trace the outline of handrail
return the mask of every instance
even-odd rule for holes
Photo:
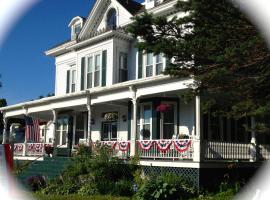
[[[39,156],[33,160],[30,161],[24,165],[20,168],[19,167],[18,172],[20,172],[24,169],[28,167],[29,165],[34,163],[38,161],[37,160],[41,158],[42,156],[43,158],[45,154]],[[65,143],[61,145],[56,147],[56,149],[57,149],[67,144],[67,142],[65,142]]]

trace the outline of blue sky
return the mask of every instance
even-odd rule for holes
[[[70,32],[68,26],[69,23],[72,18],[77,15],[86,17],[93,5],[94,0],[43,0],[38,3],[21,18],[9,33],[0,51],[0,67],[1,81],[3,85],[0,89],[0,98],[6,98],[8,105],[31,100],[32,99],[36,99],[41,95],[45,96],[49,93],[54,92],[55,73],[54,58],[45,56],[44,51],[55,45],[64,41],[70,38]]]

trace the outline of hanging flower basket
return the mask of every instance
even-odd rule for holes
[[[163,113],[169,110],[171,107],[169,104],[159,104],[161,105],[157,106],[156,111],[160,112],[164,112]]]
[[[118,119],[118,113],[116,112],[109,112],[104,114],[104,119],[108,121],[113,121]]]

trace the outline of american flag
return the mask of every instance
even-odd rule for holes
[[[38,119],[34,119],[28,116],[25,116],[25,131],[26,141],[35,142],[39,142],[40,140],[40,136],[39,121]]]

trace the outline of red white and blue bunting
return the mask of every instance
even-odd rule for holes
[[[187,151],[189,148],[191,144],[191,140],[174,140],[174,146],[177,151],[181,153]]]
[[[130,146],[130,143],[126,141],[120,141],[122,142],[118,142],[119,150],[122,151],[128,151]]]
[[[159,151],[168,151],[172,143],[172,141],[170,140],[158,140],[157,142],[156,140],[157,147]]]
[[[138,141],[139,147],[143,150],[148,150],[152,147],[153,143],[153,141],[149,140],[140,140],[142,141]]]

